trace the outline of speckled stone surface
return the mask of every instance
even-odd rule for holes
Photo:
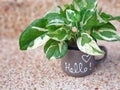
[[[107,60],[106,58],[105,62],[96,67],[95,72],[92,74],[88,76],[79,78],[71,77],[67,75],[62,71],[61,66],[61,60],[55,60],[49,61],[47,60],[43,51],[43,47],[40,47],[34,50],[30,51],[24,51],[24,52],[19,50],[19,45],[18,38],[21,32],[31,21],[39,17],[42,17],[47,10],[54,9],[54,7],[58,4],[60,4],[68,2],[69,0],[56,0],[54,4],[52,0],[26,0],[26,3],[24,2],[25,0],[0,0],[0,90],[120,90],[120,42],[113,42],[115,43],[107,42],[99,42],[99,45],[103,45],[107,47],[108,53]],[[118,0],[99,0],[99,7],[102,7],[104,11],[105,11],[114,15],[120,15],[120,1]],[[113,22],[115,25],[117,29],[119,34],[120,34],[120,23],[116,22]],[[40,9],[40,12],[37,11]]]
[[[107,46],[108,52],[108,56],[105,62],[100,64],[96,69],[94,73],[88,76],[79,78],[76,78],[68,76],[62,71],[61,66],[61,60],[56,60],[48,61],[45,57],[44,53],[42,49],[44,47],[41,47],[37,49],[31,51],[27,51],[23,52],[19,50],[18,44],[18,40],[10,39],[0,39],[0,90],[120,90],[120,46],[118,42],[113,44],[111,43],[103,43],[105,44],[109,44],[108,48]]]

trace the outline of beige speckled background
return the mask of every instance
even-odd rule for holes
[[[62,61],[58,60],[48,61],[45,56],[43,51],[43,47],[30,51],[27,51],[23,52],[19,50],[19,46],[18,41],[20,33],[24,30],[25,27],[31,23],[34,19],[42,17],[47,11],[55,9],[55,8],[59,3],[59,5],[63,5],[63,3],[69,3],[72,1],[70,0],[0,0],[0,90],[120,90],[120,42],[113,42],[115,43],[107,42],[99,42],[99,44],[106,46],[108,50],[108,55],[106,61],[98,66],[93,74],[85,77],[80,78],[76,78],[68,76],[61,70],[60,62]],[[120,0],[99,0],[99,8],[101,8],[108,13],[112,14],[113,15],[120,15]],[[117,29],[119,34],[120,34],[120,23],[116,22],[113,22],[115,25]]]

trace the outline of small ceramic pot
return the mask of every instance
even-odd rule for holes
[[[69,45],[68,50],[68,51],[65,57],[62,59],[61,64],[63,71],[70,76],[77,77],[81,77],[91,74],[94,70],[96,65],[104,61],[107,55],[107,51],[105,47],[104,46],[100,46],[101,49],[104,50],[105,54],[104,55],[101,59],[97,60],[95,60],[95,57],[84,53],[80,51],[79,50],[77,47],[70,47]]]

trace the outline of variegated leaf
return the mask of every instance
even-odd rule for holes
[[[88,30],[95,26],[100,25],[103,23],[108,23],[99,15],[97,10],[90,10],[86,9],[82,11],[81,12],[81,18],[82,16],[80,24],[82,29],[87,30]]]
[[[105,23],[107,23],[107,21],[103,19],[99,13],[97,12],[99,11],[96,11],[96,15],[98,22],[98,24]]]
[[[65,25],[65,22],[63,20],[59,19],[55,18],[57,19],[54,19],[50,21],[49,22],[47,26],[60,26]]]
[[[58,6],[55,11],[57,12],[55,13],[62,14],[63,13],[63,9],[59,6]]]
[[[43,44],[40,42],[38,44],[38,41],[41,41],[43,39],[43,35],[48,31],[46,28],[47,20],[45,19],[38,19],[34,21],[25,29],[25,30],[21,35],[19,41],[21,51],[22,50],[26,50],[30,47],[35,48],[41,45]],[[43,40],[46,40],[46,36],[45,39]]]
[[[35,29],[36,30],[45,32],[49,30],[44,28],[33,26],[31,26],[31,29]]]
[[[87,30],[89,29],[98,22],[96,16],[96,12],[95,11],[91,11],[91,10],[86,9],[82,11],[81,12],[81,20],[80,25],[82,29]]]
[[[47,35],[52,39],[56,40],[57,41],[61,41],[70,40],[71,39],[71,35],[72,31],[71,32],[70,28],[69,28],[62,27],[58,29],[53,32],[48,33]]]
[[[92,33],[92,36],[97,39],[101,40],[112,41],[120,40],[120,37],[117,33],[115,27],[110,23],[106,23],[108,24],[103,25],[98,28],[95,28]]]
[[[95,39],[94,41],[93,39],[90,35],[86,33],[82,33],[81,38],[80,36],[77,40],[77,45],[78,47],[81,51],[90,55],[103,55],[104,53],[98,46],[96,42],[95,43]]]
[[[80,16],[77,11],[69,9],[67,10],[66,11],[66,16],[68,21],[72,22],[76,22],[80,20]]]
[[[85,8],[89,9],[93,9],[96,8],[97,4],[97,0],[73,0],[74,4],[76,5],[81,9]]]
[[[44,18],[48,20],[48,22],[47,26],[58,26],[65,25],[66,24],[66,20],[61,14],[57,13],[48,13]]]
[[[46,35],[44,36],[45,35],[39,37],[35,39],[33,40],[35,41],[33,41],[28,45],[27,50],[35,49],[36,48],[40,46],[45,44],[45,43],[51,38]]]
[[[112,20],[115,20],[120,21],[120,16],[115,16],[115,17],[109,14],[107,14],[103,12],[99,15],[107,22],[108,22]]]
[[[49,59],[57,59],[62,57],[66,54],[67,50],[67,44],[64,42],[60,42],[53,40],[49,40],[46,44],[44,48],[44,52],[46,53],[46,57]]]

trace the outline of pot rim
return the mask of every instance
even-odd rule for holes
[[[73,50],[80,51],[78,47],[76,46],[70,46],[69,44],[68,49],[69,50]]]

